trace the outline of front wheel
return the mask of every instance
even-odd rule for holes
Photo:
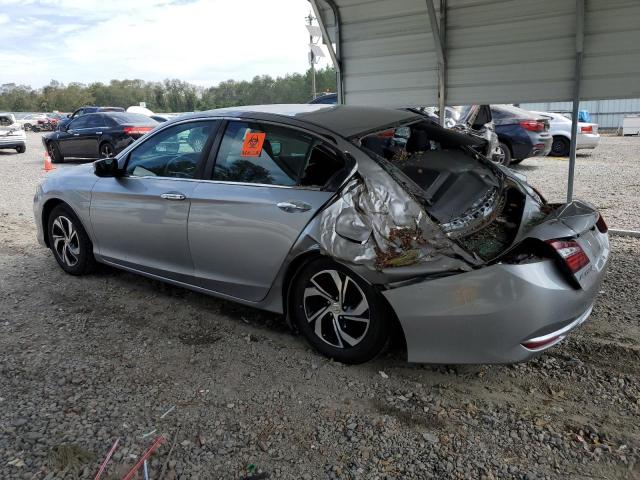
[[[58,147],[54,142],[50,141],[47,145],[47,149],[52,162],[57,164],[59,163],[63,163],[64,161],[64,157],[62,156]]]
[[[64,271],[73,275],[81,275],[89,273],[94,270],[95,264],[92,244],[78,217],[66,205],[59,205],[54,208],[49,216],[47,224],[47,230],[49,245],[57,262]]]
[[[328,259],[317,259],[308,264],[296,277],[291,292],[291,306],[293,319],[300,331],[314,348],[324,355],[343,363],[356,364],[368,361],[380,354],[388,344],[390,338],[388,317],[389,313],[388,307],[377,291],[349,269],[342,265]]]
[[[16,147],[16,151],[18,154],[25,153],[26,149],[26,147],[25,145],[21,145],[21,146]]]

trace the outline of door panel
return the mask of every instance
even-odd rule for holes
[[[259,301],[266,296],[283,261],[301,232],[318,210],[334,193],[324,191],[240,184],[200,182],[193,193],[188,228],[189,245],[192,255],[197,285],[210,290],[251,301]],[[287,208],[285,204],[278,208],[277,203],[307,204],[309,209],[305,211]]]
[[[187,222],[190,205],[190,199],[197,183],[193,181],[171,178],[135,177],[101,178],[93,188],[90,216],[99,254],[108,260],[150,273],[185,282],[191,282],[193,270],[187,239]],[[173,195],[181,195],[186,198],[180,200]]]

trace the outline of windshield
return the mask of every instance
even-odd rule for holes
[[[10,116],[0,116],[0,127],[4,127],[12,125],[14,122],[13,118]]]

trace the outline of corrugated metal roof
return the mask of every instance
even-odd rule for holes
[[[527,102],[568,100],[572,97],[575,57],[576,1],[569,0],[448,0],[446,32],[447,82],[447,104]],[[436,53],[425,0],[334,0],[340,11],[341,57],[345,103],[383,106],[437,105],[438,82]],[[581,99],[640,97],[640,3],[636,0],[586,0],[585,39]],[[327,26],[335,22],[326,3],[322,10]]]

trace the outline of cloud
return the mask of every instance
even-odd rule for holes
[[[248,79],[261,74],[279,75],[306,70],[308,34],[303,21],[311,8],[305,0],[149,0],[113,0],[96,2],[83,0],[0,0],[11,21],[0,29],[0,40],[4,51],[12,54],[0,56],[0,69],[3,81],[41,86],[53,78],[65,83],[76,81],[85,83],[96,81],[107,82],[114,78],[140,78],[146,80],[161,80],[165,78],[175,78],[211,86],[229,78]],[[11,55],[21,59],[20,63],[12,63]],[[34,68],[24,68],[29,62]]]

